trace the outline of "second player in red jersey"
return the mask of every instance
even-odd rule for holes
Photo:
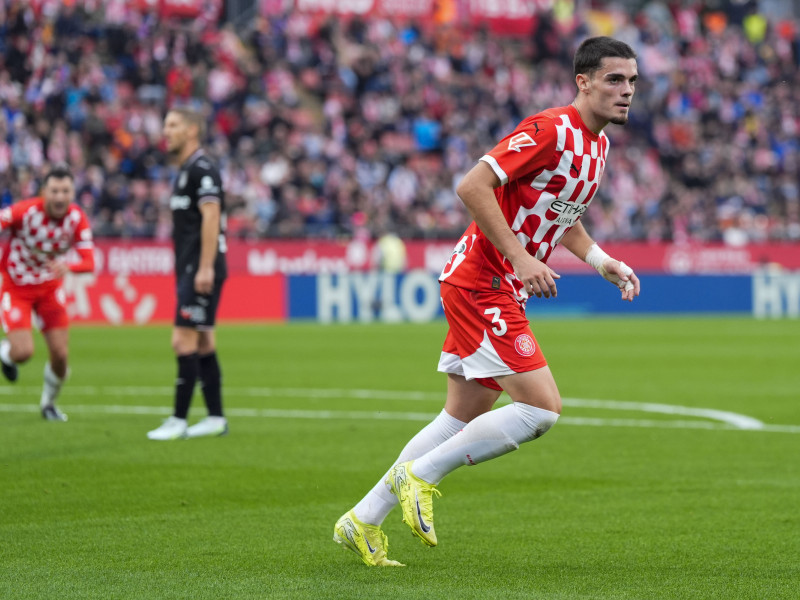
[[[0,211],[0,228],[10,233],[0,264],[3,279],[0,294],[0,315],[6,337],[0,343],[0,366],[7,380],[14,382],[18,376],[17,364],[26,362],[33,354],[32,317],[35,312],[49,351],[49,361],[45,364],[44,383],[40,404],[43,417],[48,420],[65,421],[67,417],[54,405],[68,371],[68,318],[62,285],[63,277],[69,272],[91,272],[94,268],[94,249],[91,229],[87,217],[78,205],[73,203],[75,195],[73,176],[67,167],[55,167],[44,178],[41,196],[20,201]],[[71,250],[75,250],[76,260],[66,261],[67,255]]]

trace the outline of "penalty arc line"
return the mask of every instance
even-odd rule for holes
[[[712,421],[625,419],[609,419],[562,416],[559,420],[561,424],[603,427],[613,426],[620,427],[746,430],[790,433],[800,433],[800,425],[768,425],[752,417],[727,411],[662,404],[571,398],[563,398],[564,405],[602,410],[616,410],[699,417]],[[424,401],[442,400],[444,394],[427,392],[344,389],[258,388],[226,388],[227,397],[324,398],[337,398],[379,400]],[[254,417],[273,418],[431,421],[437,413],[381,411],[265,409],[230,408],[225,411],[232,417]],[[113,397],[128,396],[170,396],[174,390],[168,387],[120,386],[70,386],[71,393],[77,395]],[[64,409],[80,413],[165,415],[169,408],[147,406],[118,405],[71,405]],[[27,404],[0,404],[0,412],[38,412],[38,407]],[[39,388],[16,386],[12,388],[0,388],[0,395],[19,395]]]

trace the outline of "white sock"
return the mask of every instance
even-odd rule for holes
[[[463,465],[473,465],[493,459],[517,449],[521,443],[533,440],[547,432],[559,417],[558,413],[516,402],[488,412],[478,417],[466,425],[461,432],[414,461],[412,468],[413,474],[430,483],[437,484],[450,472]]]
[[[451,416],[443,409],[436,418],[413,437],[405,446],[394,464],[411,460],[422,455],[446,441],[460,431],[467,424]],[[366,524],[380,525],[392,509],[397,505],[398,501],[385,483],[388,471],[353,509],[357,518]]]
[[[46,362],[44,369],[44,380],[42,393],[40,402],[40,406],[43,407],[54,404],[57,398],[66,376],[63,378],[58,377],[53,371],[49,362]]]
[[[16,364],[11,358],[10,356],[11,342],[7,339],[3,339],[0,342],[0,359],[4,363],[12,366]]]

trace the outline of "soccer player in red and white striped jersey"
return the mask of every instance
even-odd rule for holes
[[[45,175],[40,196],[20,201],[0,211],[0,229],[11,232],[0,262],[2,285],[0,292],[0,316],[6,337],[0,343],[0,366],[7,380],[14,382],[18,376],[17,365],[30,359],[35,349],[31,328],[33,311],[39,317],[42,333],[49,351],[49,361],[45,364],[43,390],[40,402],[42,416],[47,420],[66,421],[66,416],[54,405],[68,371],[68,319],[62,282],[65,274],[94,271],[94,247],[91,229],[85,213],[74,203],[75,191],[73,175],[66,166],[56,166]],[[73,248],[78,260],[65,261],[66,255]]]
[[[458,243],[440,276],[442,301],[449,327],[438,368],[449,375],[445,410],[406,445],[393,467],[353,509],[341,517],[335,526],[334,539],[345,544],[370,565],[396,566],[400,563],[388,559],[386,538],[379,526],[399,500],[405,522],[426,545],[436,546],[432,500],[437,484],[456,468],[497,458],[544,434],[556,423],[561,411],[561,400],[556,383],[524,313],[529,295],[548,298],[556,296],[558,274],[545,263],[559,242],[620,289],[622,300],[632,301],[640,292],[640,282],[631,268],[601,251],[580,222],[599,186],[610,144],[603,130],[608,123],[626,124],[638,74],[635,52],[626,44],[607,37],[585,39],[575,54],[574,69],[577,94],[571,105],[550,109],[528,117],[494,147],[465,176],[456,190],[474,219]],[[491,410],[503,390],[511,397],[511,404]]]

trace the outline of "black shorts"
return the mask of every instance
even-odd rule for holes
[[[221,295],[224,279],[215,280],[213,292],[208,295],[197,293],[194,289],[194,273],[189,273],[180,277],[177,282],[177,305],[174,323],[175,326],[192,328],[201,330],[214,328],[216,313]]]

